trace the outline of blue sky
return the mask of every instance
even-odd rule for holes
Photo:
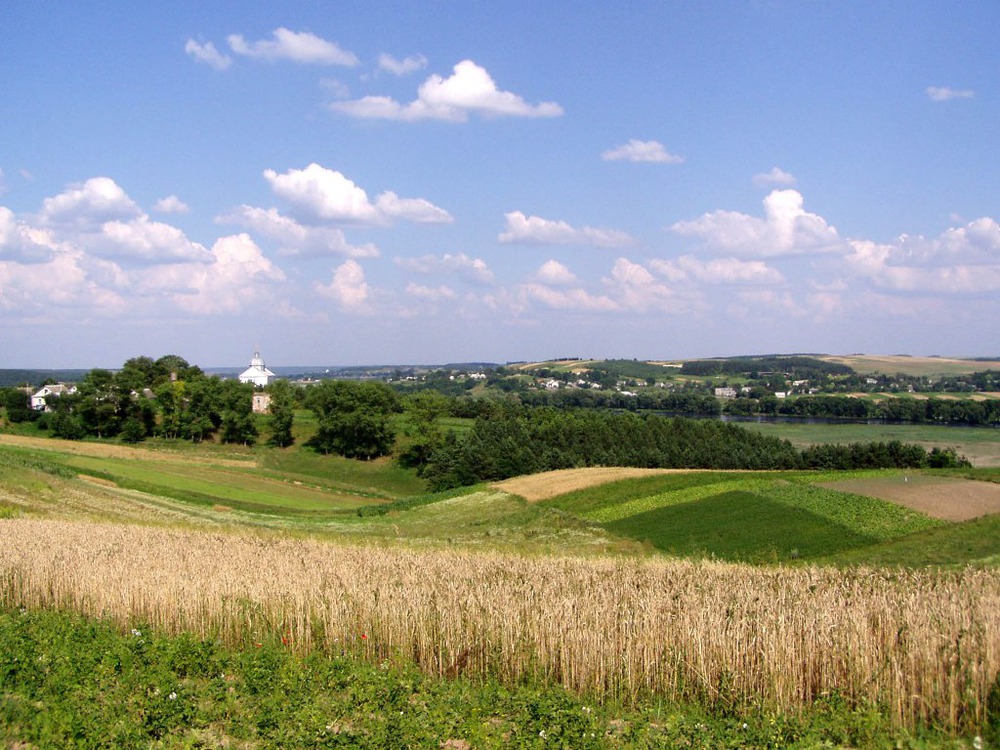
[[[993,2],[647,2],[205,3],[15,2],[6,5],[0,31],[0,367],[115,367],[131,356],[177,353],[202,366],[240,365],[259,347],[269,365],[438,363],[579,357],[663,359],[778,352],[997,355],[1000,329],[1000,172],[997,168],[1000,4]]]

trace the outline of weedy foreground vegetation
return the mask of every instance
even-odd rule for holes
[[[159,444],[128,450],[118,444],[3,439],[0,450],[0,741],[25,747],[863,747],[967,747],[1000,741],[1000,619],[1000,515],[952,523],[888,502],[824,486],[844,472],[713,472],[657,474],[580,489],[529,503],[497,486],[481,486],[428,495],[415,475],[386,460],[357,462],[300,450]],[[851,472],[856,480],[904,479],[902,472]]]

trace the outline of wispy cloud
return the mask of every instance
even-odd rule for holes
[[[634,244],[633,238],[626,233],[618,230],[593,228],[588,226],[576,228],[562,220],[550,220],[535,216],[528,216],[519,211],[505,213],[506,229],[498,237],[500,242],[506,244],[547,245],[577,245],[616,248]]]
[[[431,254],[413,258],[395,258],[394,263],[400,268],[422,274],[443,274],[454,275],[468,283],[479,285],[491,285],[495,279],[494,274],[486,263],[480,258],[473,258],[463,253],[456,254],[445,254],[439,257]]]
[[[605,151],[600,156],[605,161],[622,161],[678,164],[684,161],[683,157],[668,152],[662,144],[657,141],[644,141],[632,139],[627,143]]]
[[[942,102],[954,99],[970,99],[975,97],[975,91],[971,89],[955,89],[948,87],[938,87],[930,86],[925,89],[926,94],[933,102]]]
[[[423,55],[408,56],[402,60],[397,59],[391,55],[383,52],[379,57],[378,62],[379,69],[390,73],[396,76],[404,76],[422,69],[426,67],[428,63],[427,58]]]
[[[275,208],[265,209],[243,205],[230,213],[216,218],[216,223],[237,225],[277,243],[280,255],[284,257],[319,257],[338,255],[355,258],[374,257],[380,255],[377,247],[370,243],[359,246],[351,245],[347,240],[343,231],[337,228],[322,226],[306,226],[282,214]]]
[[[188,39],[185,48],[185,52],[197,61],[208,65],[218,70],[225,70],[231,65],[232,59],[228,56],[219,52],[212,42],[200,43],[193,39]]]
[[[247,57],[271,61],[276,60],[287,60],[302,64],[334,65],[352,67],[359,64],[358,58],[351,52],[341,49],[336,43],[325,40],[308,31],[297,32],[281,27],[272,32],[273,38],[247,42],[242,35],[234,34],[227,37],[230,48],[236,54]]]
[[[654,259],[649,264],[658,273],[672,283],[695,282],[710,284],[759,285],[779,284],[784,282],[784,278],[780,272],[759,260],[745,261],[734,258],[720,258],[703,261],[691,255],[684,255],[672,260]]]
[[[776,166],[767,172],[757,174],[753,176],[752,180],[755,185],[759,187],[772,187],[776,186],[787,187],[794,185],[796,181],[795,177],[791,174]]]
[[[181,214],[189,212],[189,206],[182,201],[175,195],[171,195],[160,199],[154,204],[153,210],[160,213],[173,214]]]

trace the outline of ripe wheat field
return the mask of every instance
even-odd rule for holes
[[[732,707],[747,705],[793,712],[828,694],[881,704],[902,727],[928,722],[960,731],[982,723],[986,697],[1000,667],[1000,571],[991,568],[955,571],[807,568],[759,568],[710,562],[529,556],[503,553],[336,544],[307,539],[97,523],[24,519],[0,519],[0,607],[60,607],[111,620],[126,629],[142,622],[170,632],[184,631],[245,647],[266,641],[298,650],[353,654],[378,662],[412,661],[431,674],[485,676],[513,682],[529,677],[557,682],[585,694],[628,701],[652,695]]]

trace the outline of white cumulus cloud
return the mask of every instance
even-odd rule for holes
[[[1000,225],[994,219],[985,217],[969,223],[963,227],[949,229],[933,239],[903,235],[890,243],[879,243],[869,240],[851,240],[851,251],[844,260],[855,275],[884,290],[911,293],[933,293],[955,295],[1000,292]]]
[[[120,286],[120,276],[113,264],[89,259],[81,249],[61,247],[45,263],[35,264],[0,261],[0,309],[28,312],[35,316],[53,321],[64,320],[68,316],[75,320],[93,315],[111,317],[128,308],[127,300],[116,286]],[[102,276],[106,283],[98,281]]]
[[[267,258],[249,235],[243,233],[220,238],[212,245],[209,262],[157,266],[136,275],[136,291],[141,295],[164,297],[181,310],[197,315],[235,314],[248,310],[259,310],[262,304],[270,309],[276,300],[276,287],[286,280],[284,273]]]
[[[565,265],[554,260],[549,260],[542,265],[535,274],[535,278],[539,283],[551,286],[567,286],[578,284],[580,280]]]
[[[113,179],[105,177],[95,177],[70,187],[60,194],[45,199],[37,218],[39,229],[47,229],[54,240],[86,251],[89,255],[129,263],[155,264],[159,263],[206,262],[209,252],[200,244],[190,241],[181,230],[171,225],[151,220]]]
[[[282,175],[270,169],[264,171],[264,177],[269,182],[274,193],[313,218],[338,222],[360,224],[386,223],[399,219],[420,223],[446,223],[454,221],[448,212],[423,199],[401,198],[391,191],[382,192],[372,204],[365,190],[339,172],[313,163],[301,170],[291,169]]]
[[[46,225],[64,227],[72,227],[80,230],[95,229],[107,221],[132,219],[142,215],[141,210],[115,181],[106,177],[96,177],[71,186],[61,194],[44,199],[39,218]]]
[[[336,65],[350,67],[358,65],[359,60],[353,53],[341,49],[336,43],[325,40],[308,31],[297,32],[281,27],[272,32],[273,39],[247,42],[242,35],[232,34],[226,38],[233,53],[249,57],[266,60],[288,60],[302,64]]]
[[[632,262],[625,258],[618,258],[615,262],[610,276],[602,280],[622,309],[634,312],[645,312],[651,310],[658,310],[670,312],[678,312],[690,306],[688,301],[674,288],[657,280],[650,271],[640,264]]]
[[[506,116],[543,118],[560,116],[564,112],[558,104],[548,101],[533,106],[516,94],[499,89],[489,73],[471,60],[464,60],[454,66],[452,75],[446,78],[433,74],[419,87],[416,100],[404,105],[386,96],[370,96],[355,100],[333,103],[328,105],[334,110],[353,117],[372,119],[413,120],[430,119],[465,122],[471,112],[486,116]]]
[[[53,241],[48,231],[41,229],[35,228],[17,218],[13,212],[6,207],[0,206],[0,261],[14,261],[20,263],[34,263],[46,261],[52,258],[53,252]]]
[[[354,312],[367,312],[369,308],[369,300],[372,294],[372,287],[366,282],[364,271],[360,264],[354,260],[348,260],[335,269],[330,283],[325,285],[318,282],[314,283],[314,289],[321,295],[333,300],[342,310]]]
[[[562,220],[550,220],[535,216],[526,216],[522,211],[505,213],[506,229],[498,237],[500,242],[506,244],[547,245],[578,245],[615,248],[631,245],[635,241],[626,233],[618,230],[600,229],[587,226],[576,228]]]
[[[149,220],[146,215],[127,221],[109,221],[102,226],[100,236],[85,243],[93,255],[121,260],[151,263],[169,263],[190,261],[208,262],[211,256],[203,246],[188,240],[182,231],[170,225]]]
[[[721,210],[708,213],[697,219],[675,223],[670,229],[678,234],[700,238],[708,247],[747,256],[764,257],[807,255],[835,252],[846,252],[846,244],[839,236],[836,230],[821,217],[803,210],[803,196],[795,190],[774,190],[764,200],[765,217],[760,218],[736,212]]]
[[[668,152],[662,144],[655,140],[645,141],[631,139],[625,144],[602,152],[601,158],[606,161],[648,162],[678,164],[684,161],[683,157]]]

